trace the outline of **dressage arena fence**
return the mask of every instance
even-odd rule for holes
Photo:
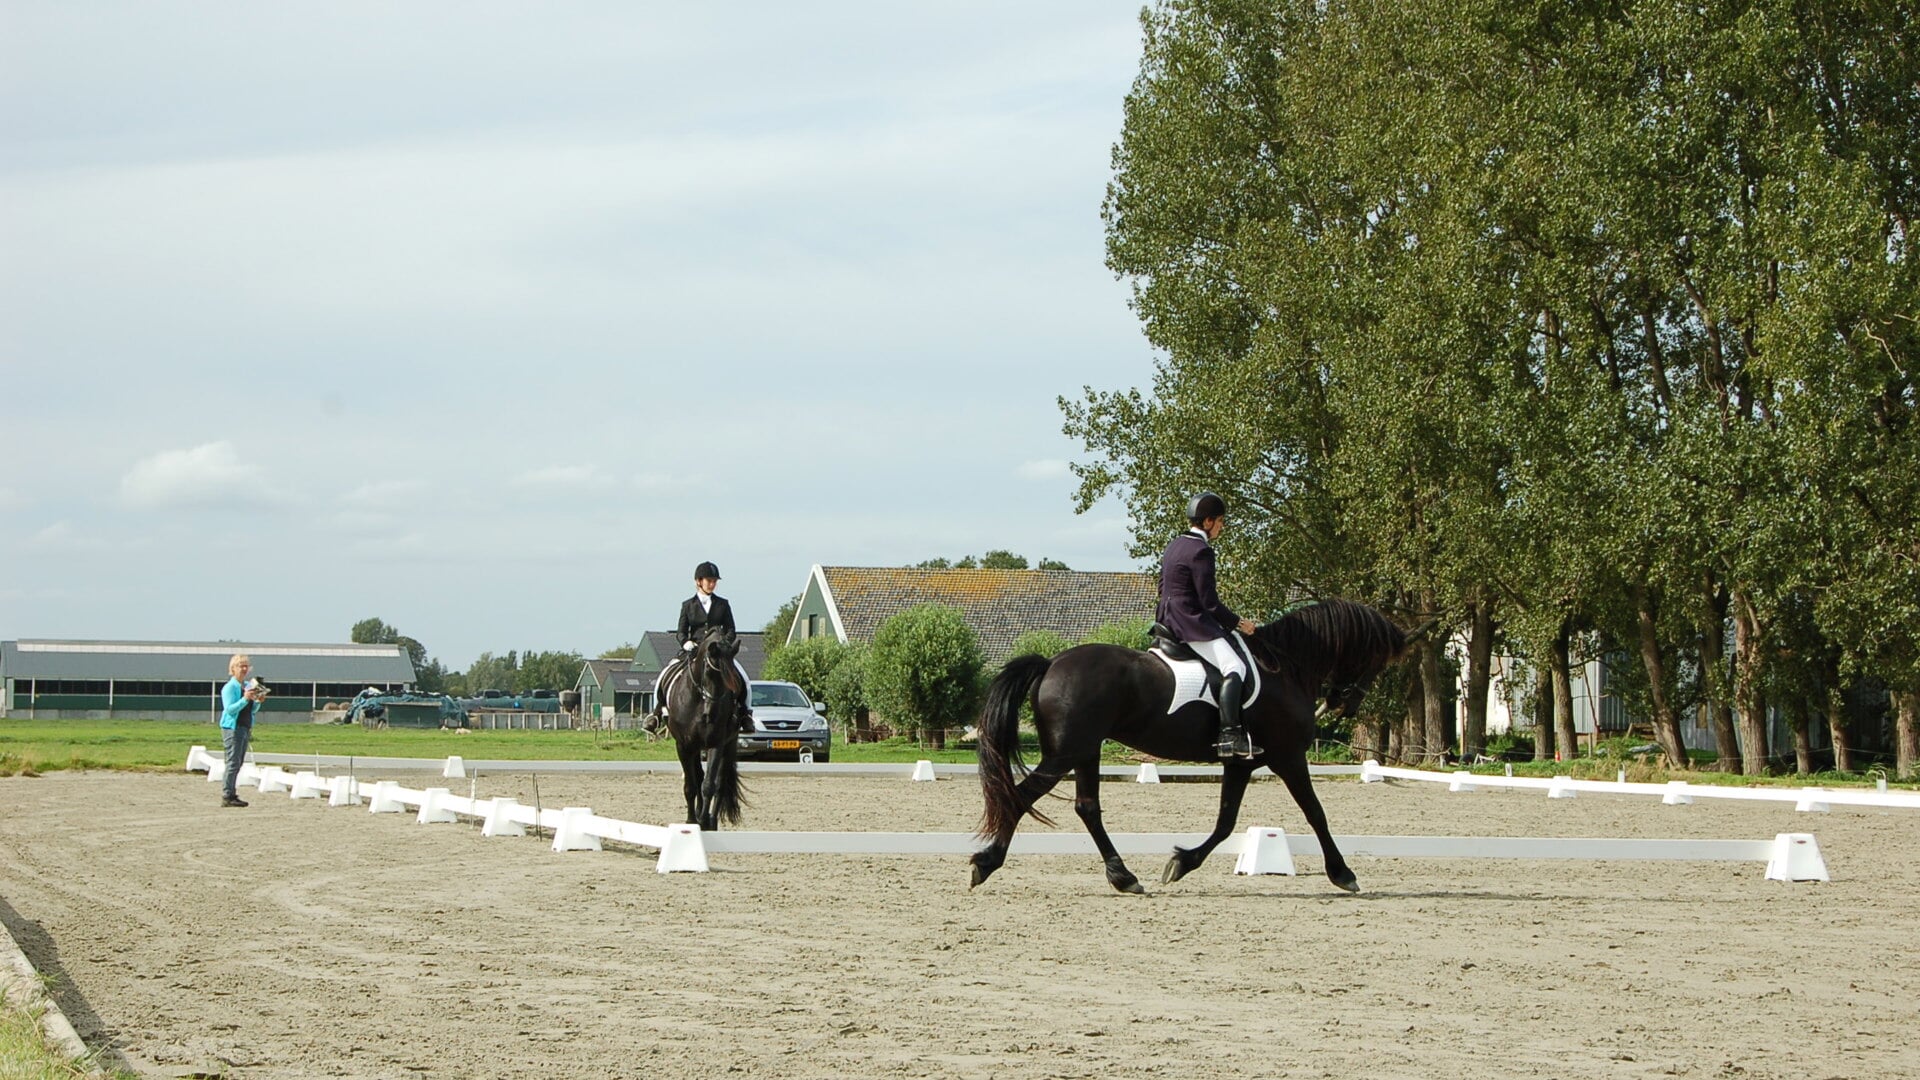
[[[533,808],[506,797],[458,796],[446,788],[411,789],[392,781],[362,781],[356,770],[440,768],[444,778],[468,778],[468,770],[522,773],[542,771],[679,771],[676,762],[466,762],[462,759],[330,759],[351,771],[325,778],[318,771],[329,758],[291,755],[261,755],[316,767],[299,773],[259,760],[243,764],[236,785],[257,787],[262,794],[285,792],[293,799],[325,799],[331,807],[366,805],[371,813],[414,813],[419,824],[450,823],[464,818],[479,819],[483,836],[524,836],[528,828],[548,830],[553,851],[601,850],[604,839],[657,850],[657,872],[706,872],[708,852],[873,855],[970,855],[980,842],[970,833],[702,831],[692,824],[651,825],[604,817],[585,807]],[[1334,836],[1346,854],[1390,858],[1490,858],[1765,862],[1767,880],[1826,881],[1831,880],[1814,835],[1782,832],[1770,840],[1399,836]],[[1236,855],[1235,874],[1295,874],[1293,855],[1320,856],[1317,838],[1255,825],[1221,843],[1217,852]],[[1017,833],[1008,855],[1097,854],[1092,838],[1084,833]],[[1122,855],[1163,854],[1201,839],[1191,833],[1121,833],[1110,837]],[[1448,781],[1451,790],[1472,790],[1453,775],[1384,768],[1370,761],[1356,767],[1326,766],[1369,782],[1390,778]],[[225,763],[202,746],[191,747],[185,768],[206,772],[210,783],[224,779]],[[962,774],[976,767],[961,765],[939,767],[923,760],[912,766],[911,780],[934,780],[938,769]],[[867,765],[832,770],[901,775],[902,765]],[[1149,767],[1112,767],[1150,784]],[[828,771],[829,765],[810,765],[802,771]]]

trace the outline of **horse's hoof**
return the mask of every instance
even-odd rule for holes
[[[1342,878],[1330,879],[1337,887],[1349,893],[1357,894],[1360,890],[1356,876],[1349,874]]]
[[[1146,891],[1137,879],[1123,883],[1115,883],[1114,887],[1123,894],[1138,895],[1147,895]]]
[[[990,874],[977,865],[972,868],[969,886],[970,891],[984,882]]]
[[[1198,863],[1189,863],[1187,857],[1191,854],[1186,850],[1177,848],[1174,854],[1167,863],[1163,871],[1163,884],[1170,884],[1181,879],[1195,867]]]

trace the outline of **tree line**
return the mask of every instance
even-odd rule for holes
[[[974,722],[987,683],[997,671],[987,668],[979,641],[959,609],[936,602],[906,608],[881,623],[870,642],[844,643],[829,635],[788,642],[769,633],[764,679],[796,682],[815,701],[826,703],[828,718],[842,727],[855,742],[877,737],[873,718],[878,715],[894,733],[913,736],[935,748],[944,748],[949,733]],[[1149,620],[1142,619],[1101,626],[1082,641],[1147,648]],[[1025,632],[1014,644],[1013,654],[1034,653],[1051,656],[1075,644],[1052,631]]]
[[[429,657],[425,646],[376,617],[354,623],[349,636],[354,643],[401,644],[407,651],[415,669],[417,689],[431,693],[443,693],[457,697],[471,696],[484,689],[497,689],[519,695],[536,689],[571,690],[578,681],[584,660],[581,654],[568,651],[509,651],[502,655],[484,651],[465,671],[449,671],[436,659]]]
[[[1848,697],[1884,703],[1897,772],[1910,777],[1920,761],[1920,286],[1909,228],[1920,201],[1920,49],[1908,4],[1817,5],[1783,0],[1584,0],[1552,5],[1460,0],[1182,0],[1143,13],[1144,47],[1103,209],[1109,266],[1132,283],[1135,307],[1157,355],[1152,391],[1092,389],[1060,406],[1091,459],[1077,466],[1080,509],[1116,492],[1131,510],[1137,555],[1155,553],[1197,489],[1222,492],[1232,511],[1219,547],[1225,589],[1246,609],[1272,611],[1328,594],[1371,600],[1412,626],[1433,618],[1465,644],[1464,733],[1454,742],[1441,633],[1423,641],[1399,685],[1373,693],[1360,736],[1415,762],[1483,750],[1492,656],[1525,657],[1540,674],[1538,755],[1573,744],[1570,670],[1598,655],[1673,767],[1689,763],[1680,719],[1696,710],[1708,719],[1723,768],[1757,775],[1788,755],[1802,772],[1814,767],[1812,724],[1825,723],[1837,769],[1860,765]],[[1769,746],[1768,709],[1788,719],[1792,747]]]

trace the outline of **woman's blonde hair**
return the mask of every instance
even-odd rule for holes
[[[229,674],[233,675],[239,664],[244,661],[250,665],[251,661],[251,657],[247,654],[243,653],[237,653],[230,658],[229,665]]]

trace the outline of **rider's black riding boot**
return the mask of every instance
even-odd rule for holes
[[[1219,708],[1220,718],[1219,738],[1215,750],[1219,758],[1251,757],[1259,752],[1245,731],[1241,718],[1242,678],[1238,674],[1224,677],[1221,684]]]

